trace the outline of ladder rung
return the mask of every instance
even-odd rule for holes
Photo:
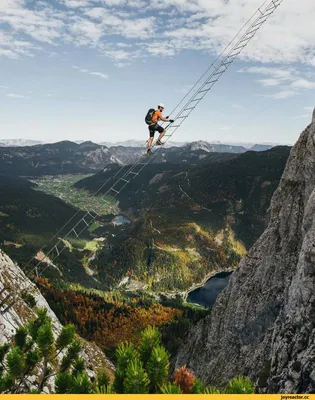
[[[245,48],[247,44],[244,44],[244,45],[236,47],[234,50],[234,51],[238,51],[237,50]]]
[[[200,101],[204,98],[202,97],[195,99],[190,102],[195,102]],[[199,93],[199,92],[198,91],[198,93]]]
[[[207,88],[209,89],[205,89],[198,92],[198,93],[202,93],[210,91],[211,88]]]
[[[218,80],[219,79],[215,79],[215,80],[210,81],[206,83],[207,85],[216,83]]]
[[[267,9],[266,9],[264,13],[267,13],[272,10],[275,10],[276,6],[277,8],[279,4],[277,5],[274,3],[273,2],[274,5]]]
[[[111,190],[117,194],[119,194],[119,190],[118,192],[117,190],[113,188],[109,189]]]
[[[129,174],[138,175],[138,173],[136,172],[129,172]]]
[[[192,110],[196,108],[195,106],[193,107],[192,107],[184,109],[184,111]],[[199,93],[200,93],[200,92],[199,91]]]
[[[234,53],[228,56],[228,58],[230,58],[235,57],[241,53],[241,51],[240,51],[236,53]],[[225,64],[224,62],[222,65],[229,65],[233,63],[235,61],[233,60],[229,62]]]
[[[180,116],[176,118],[178,119],[184,119],[188,117],[188,115],[184,115],[186,116]],[[194,101],[196,100],[191,100]]]
[[[78,237],[78,235],[74,228],[72,230],[77,237]]]
[[[252,30],[245,35],[247,35],[254,34],[258,31],[260,27],[258,28],[257,28],[253,30]]]
[[[180,125],[173,125],[169,128],[176,128],[180,127]]]
[[[226,62],[222,61],[222,65],[227,66],[233,63],[235,61],[233,60]],[[236,53],[231,54],[233,55],[229,55],[226,59],[226,61],[229,57],[234,56],[240,54],[240,52]]]
[[[254,33],[251,37],[247,37],[240,41],[239,43],[245,42],[245,41],[249,42],[254,36]]]
[[[223,71],[215,72],[217,73],[212,74],[212,76],[221,75],[226,71],[224,69]]]
[[[272,8],[272,11],[266,14],[264,14],[264,17],[268,18],[269,16],[273,14],[276,9],[276,6],[273,10]]]
[[[58,257],[60,255],[57,245],[54,246],[56,250]]]
[[[265,21],[266,23],[267,17],[263,16],[264,17],[261,17],[266,19],[262,20],[256,24],[251,27],[254,28],[257,26],[261,26]]]
[[[120,179],[126,183],[127,183],[131,182],[123,178]]]
[[[86,226],[90,226],[89,225],[83,217],[82,220],[86,225]]]
[[[97,216],[98,214],[93,210],[89,211],[90,210],[86,210],[87,214],[93,219],[95,219],[95,216],[91,214],[91,211],[93,211]]]
[[[98,217],[100,215],[93,209],[90,211],[94,212]],[[96,217],[91,215],[94,220],[95,218]]]

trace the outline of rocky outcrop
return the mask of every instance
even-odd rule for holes
[[[218,299],[211,315],[197,324],[190,333],[177,358],[178,365],[187,364],[201,378],[208,384],[222,385],[229,379],[239,375],[247,375],[257,382],[260,392],[275,393],[310,393],[315,391],[315,111],[312,122],[302,134],[291,152],[284,174],[271,202],[268,227],[241,263],[231,278],[228,286]]]
[[[48,304],[37,288],[26,276],[23,272],[5,253],[0,250],[0,310],[3,312],[10,304],[15,296],[17,300],[15,304],[5,313],[0,313],[0,345],[9,341],[15,333],[16,329],[34,318],[36,309],[41,308],[47,309],[48,313],[52,320],[53,331],[56,337],[63,327],[54,313],[50,308]],[[82,339],[83,350],[81,355],[85,360],[89,376],[95,376],[96,372],[105,369],[112,378],[114,368],[110,361],[105,356],[103,352],[97,346]],[[27,301],[20,297],[21,289],[27,289],[28,294],[32,295],[36,302],[36,307],[30,307]],[[53,391],[53,381],[50,381],[45,388],[46,393]],[[9,293],[14,295],[8,299]],[[37,379],[34,376],[34,381]]]

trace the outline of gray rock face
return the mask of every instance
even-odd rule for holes
[[[270,206],[268,227],[249,253],[241,262],[237,270],[232,276],[228,286],[219,297],[213,310],[212,315],[201,321],[193,328],[178,355],[177,365],[186,364],[208,384],[222,385],[228,380],[238,375],[250,376],[259,386],[261,392],[274,393],[310,393],[315,391],[315,111],[312,124],[302,133],[290,156],[280,184],[274,195]]]

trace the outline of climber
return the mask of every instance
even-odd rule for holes
[[[168,117],[164,118],[162,115],[162,113],[165,107],[164,104],[160,103],[157,110],[153,109],[149,110],[145,119],[146,122],[149,126],[150,137],[148,141],[147,152],[147,154],[151,155],[152,154],[151,150],[154,138],[155,132],[158,131],[160,135],[156,143],[156,145],[164,145],[161,141],[165,134],[165,129],[158,124],[158,121],[168,122],[173,123],[174,121]]]

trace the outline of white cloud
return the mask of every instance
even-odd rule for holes
[[[3,32],[0,31],[0,54],[9,58],[17,59],[21,56],[32,56],[32,50],[38,49],[41,47],[36,46],[29,42],[24,40],[19,40],[15,39],[11,33]],[[0,19],[1,21],[1,16]]]
[[[109,77],[108,75],[100,72],[90,72],[90,75],[92,75],[100,77],[102,79],[108,79]]]
[[[0,88],[3,89],[9,89],[7,88],[9,87],[5,86],[0,85]]]
[[[97,72],[93,71],[91,73],[88,69],[77,67],[79,66],[72,66],[72,68],[77,70],[82,73],[86,73],[90,75],[99,77],[100,78],[105,80],[109,79],[109,75],[101,72]]]
[[[300,89],[315,89],[315,82],[312,82],[308,80],[304,79],[298,79],[292,82],[292,87]]]
[[[237,109],[243,109],[245,108],[241,105],[238,104],[234,104],[233,103],[232,108]]]
[[[287,99],[291,97],[293,97],[299,94],[299,93],[293,90],[283,90],[271,95],[266,96],[277,100],[282,99]]]
[[[311,112],[313,112],[315,108],[313,105],[313,107],[311,106],[306,106],[308,107],[303,107],[303,110],[308,111],[310,112],[306,113],[293,117],[293,119],[297,120],[304,119],[309,119],[310,117]]]
[[[22,99],[22,98],[29,99],[30,97],[19,94],[14,93],[10,93],[6,95],[8,96],[7,97]]]
[[[298,120],[302,119],[306,119],[308,118],[309,120],[310,116],[309,114],[304,114],[300,115],[292,118]]]
[[[260,79],[256,81],[258,82],[266,88],[277,88],[278,91],[276,93],[266,96],[276,99],[286,99],[302,93],[302,91],[315,89],[315,82],[305,78],[310,76],[309,72],[302,69],[300,70],[290,67],[255,67],[243,68],[238,71],[241,73],[248,73],[258,75],[268,76],[268,78]],[[279,88],[281,89],[279,92]]]
[[[37,51],[50,51],[54,45],[54,52],[58,51],[58,46],[65,43],[77,46],[89,47],[113,59],[118,64],[125,60],[147,56],[158,56],[171,57],[184,50],[204,51],[218,54],[250,16],[261,4],[261,0],[158,0],[151,2],[144,0],[57,0],[59,7],[54,6],[55,2],[41,1],[34,2],[21,0],[1,0],[0,9],[0,22],[10,27],[3,35],[7,36],[5,42],[0,38],[0,55],[12,58],[35,55]],[[304,0],[296,7],[296,0],[285,0],[239,57],[245,60],[257,61],[265,63],[301,63],[315,66],[314,20],[315,8],[315,0]],[[278,80],[283,80],[284,76],[273,76],[261,82],[267,87],[277,86]],[[298,90],[309,88],[307,83],[297,82]],[[303,77],[311,82],[311,77]]]
[[[68,7],[71,8],[87,7],[89,4],[89,0],[63,0],[62,3],[63,4]]]

